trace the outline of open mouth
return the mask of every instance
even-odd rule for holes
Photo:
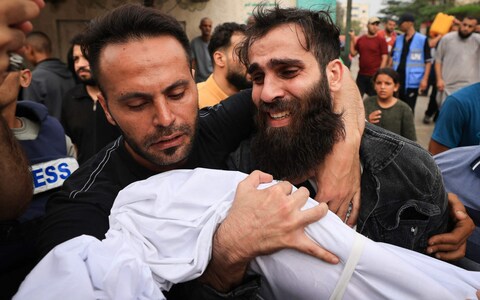
[[[273,113],[269,113],[269,116],[274,120],[279,120],[284,119],[290,117],[291,113],[288,111],[283,111],[285,112]]]

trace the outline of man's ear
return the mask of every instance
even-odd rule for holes
[[[20,71],[20,86],[24,88],[26,88],[30,85],[32,77],[31,71],[29,69],[25,69]]]
[[[215,51],[213,55],[214,63],[220,67],[225,67],[226,63],[226,55],[221,51]]]
[[[332,61],[327,65],[326,70],[327,79],[329,83],[330,90],[331,92],[335,92],[339,91],[342,87],[342,84],[341,84],[343,76],[343,66],[342,62],[338,59],[336,59]]]
[[[102,93],[99,93],[98,96],[98,100],[100,103],[105,113],[107,119],[109,123],[115,126],[117,126],[117,124],[114,119],[111,115],[108,108],[106,101]]]

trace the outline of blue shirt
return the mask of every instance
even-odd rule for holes
[[[438,143],[449,148],[464,146],[480,145],[480,83],[476,83],[459,90],[448,97],[442,107],[431,138]]]

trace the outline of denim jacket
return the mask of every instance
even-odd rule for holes
[[[447,231],[448,217],[448,201],[440,172],[431,155],[417,144],[400,136],[369,123],[366,123],[360,149],[360,157],[363,167],[361,182],[361,202],[360,213],[357,225],[357,231],[375,241],[392,244],[405,248],[424,253],[427,246],[427,241],[430,236]],[[255,164],[249,149],[250,143],[246,141],[228,159],[229,168],[249,173],[255,169]]]
[[[356,230],[375,241],[387,243],[424,253],[430,236],[447,231],[449,214],[447,194],[444,188],[440,171],[430,154],[416,143],[371,124],[367,123],[361,142],[360,157],[363,167],[361,182],[361,208]]]

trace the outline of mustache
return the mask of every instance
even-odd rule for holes
[[[150,135],[145,139],[144,144],[146,147],[150,147],[153,144],[157,143],[161,138],[165,136],[169,136],[179,132],[187,135],[191,134],[192,130],[192,129],[189,125],[183,124],[185,125],[179,125],[181,126],[174,125],[167,127],[157,127],[154,133]]]
[[[87,67],[79,67],[81,68],[77,69],[77,73],[81,72],[82,71],[87,72],[91,72],[89,68]]]
[[[288,100],[290,99],[284,98],[278,98],[271,102],[267,102],[261,101],[258,106],[258,110],[262,112],[276,112],[288,110],[292,112],[296,111],[299,107],[299,105],[298,101]]]

